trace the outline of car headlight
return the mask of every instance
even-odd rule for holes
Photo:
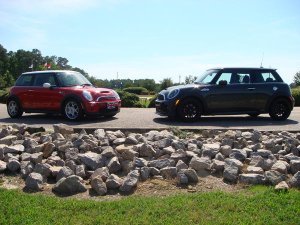
[[[113,93],[116,99],[120,100],[120,97],[116,91],[112,90]]]
[[[86,100],[91,101],[93,100],[93,98],[90,92],[85,90],[84,92],[83,90],[83,95]]]
[[[179,89],[174,89],[170,91],[168,95],[167,94],[168,99],[172,99],[176,97],[179,93]]]

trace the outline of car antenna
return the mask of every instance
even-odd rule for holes
[[[260,67],[261,68],[263,68],[262,64],[263,62],[264,57],[264,53],[263,53],[261,62]]]

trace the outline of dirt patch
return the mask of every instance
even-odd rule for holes
[[[52,192],[52,188],[54,184],[50,183],[45,183],[44,190],[41,192],[31,192],[24,189],[25,185],[25,181],[21,177],[17,175],[12,175],[4,176],[4,175],[0,177],[0,187],[7,189],[16,189],[25,192],[29,194],[35,194],[37,193],[49,196],[56,196],[64,198],[88,199],[92,200],[103,201],[119,200],[128,196],[144,196],[148,197],[155,196],[163,197],[186,193],[196,193],[216,191],[233,192],[237,192],[245,188],[240,184],[235,185],[224,183],[222,179],[218,177],[210,175],[203,177],[199,177],[199,181],[197,184],[181,185],[179,186],[175,180],[155,179],[149,179],[143,182],[140,182],[134,192],[130,195],[124,195],[117,191],[109,191],[106,196],[96,196],[87,180],[85,184],[88,190],[87,192],[81,193],[75,195],[69,196],[59,196]]]

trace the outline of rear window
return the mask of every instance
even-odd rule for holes
[[[16,82],[15,86],[31,86],[32,84],[32,80],[33,76],[29,74],[25,75],[21,75]]]

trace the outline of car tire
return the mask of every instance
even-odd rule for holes
[[[197,100],[193,99],[186,99],[178,106],[178,110],[177,113],[180,119],[187,122],[191,122],[195,121],[201,117],[202,109],[201,105]]]
[[[291,110],[287,101],[288,100],[282,99],[278,99],[274,101],[273,101],[270,107],[269,114],[272,119],[275,120],[279,121],[286,120],[289,116],[291,112]]]
[[[83,110],[81,105],[79,101],[74,99],[70,99],[66,101],[65,102],[63,106],[63,114],[65,118],[71,121],[81,120],[80,119],[82,118],[83,114]]]
[[[12,98],[7,101],[7,111],[10,117],[13,118],[18,118],[22,116],[23,112],[23,111],[19,102],[16,98]]]
[[[248,115],[254,118],[256,118],[261,114],[257,113],[252,113],[248,114]]]

